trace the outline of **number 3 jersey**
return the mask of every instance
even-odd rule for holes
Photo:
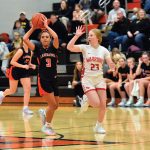
[[[34,52],[38,59],[38,63],[39,67],[38,70],[40,71],[38,71],[40,78],[46,80],[50,80],[56,77],[57,73],[57,49],[52,45],[51,45],[47,48],[46,49],[42,47],[41,43],[40,45],[36,45],[35,48]]]
[[[103,64],[105,60],[105,59],[110,58],[110,54],[108,50],[102,46],[98,45],[100,46],[97,48],[93,48],[93,47],[89,45],[82,44],[80,45],[79,45],[81,52],[82,50],[83,58],[83,62],[84,60],[83,64],[84,66],[83,71],[83,75],[86,76],[100,76],[98,75],[102,76],[103,74]]]

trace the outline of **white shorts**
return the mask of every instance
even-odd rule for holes
[[[82,81],[82,85],[84,92],[85,93],[86,93],[92,90],[106,90],[106,84],[105,79],[101,76],[95,76],[97,77],[94,76],[90,77],[84,76],[81,81]]]

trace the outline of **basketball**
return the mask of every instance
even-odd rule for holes
[[[33,26],[37,28],[44,28],[44,26],[43,19],[46,18],[45,15],[44,15],[40,13],[37,13],[33,15],[31,21]]]

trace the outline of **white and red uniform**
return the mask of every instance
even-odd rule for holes
[[[108,50],[102,46],[98,45],[100,46],[97,48],[93,48],[93,47],[89,45],[82,44],[80,45],[79,45],[81,52],[82,50],[83,58],[83,63],[84,69],[83,67],[82,81],[81,79],[82,83],[83,89],[85,93],[92,90],[106,90],[106,84],[104,79],[103,78],[103,64],[105,60],[105,59],[110,58],[110,54]]]

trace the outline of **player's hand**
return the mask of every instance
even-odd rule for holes
[[[44,17],[43,19],[44,27],[47,28],[48,26],[48,22],[47,18]]]
[[[29,68],[30,68],[34,70],[36,69],[36,65],[32,64],[29,64]]]
[[[80,37],[81,35],[85,33],[85,28],[82,26],[78,26],[76,29],[76,34],[75,35]]]
[[[23,68],[27,70],[29,69],[29,65],[24,65],[24,67]]]

